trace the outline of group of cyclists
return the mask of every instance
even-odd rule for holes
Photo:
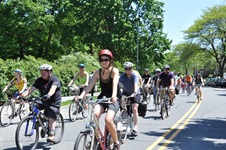
[[[138,71],[134,70],[134,66],[132,62],[127,62],[123,63],[124,71],[120,76],[119,69],[113,67],[113,56],[111,51],[107,49],[104,49],[99,52],[99,60],[101,68],[93,72],[91,81],[89,81],[89,74],[85,70],[85,64],[78,64],[79,72],[75,74],[73,79],[69,82],[68,87],[79,91],[78,96],[74,100],[82,99],[91,91],[98,81],[100,85],[100,93],[98,96],[98,100],[104,97],[111,98],[111,103],[101,103],[95,106],[94,111],[95,116],[99,119],[106,111],[105,119],[106,125],[111,135],[114,142],[114,150],[120,150],[120,143],[118,140],[116,127],[114,123],[114,118],[118,110],[123,109],[124,97],[131,96],[131,100],[134,124],[132,131],[137,135],[138,131],[138,108],[141,101],[141,94],[145,94],[149,97],[151,88],[153,91],[154,105],[156,101],[156,95],[159,91],[161,96],[161,87],[168,87],[169,93],[170,105],[172,105],[175,94],[175,88],[183,88],[183,83],[186,82],[189,89],[193,82],[200,88],[203,83],[202,77],[198,74],[196,79],[192,82],[188,77],[184,78],[176,75],[170,71],[170,65],[165,65],[162,71],[159,67],[155,71],[155,76],[151,76],[148,69],[144,69],[144,74],[141,76]],[[23,101],[19,97],[25,97],[29,95],[37,89],[40,93],[42,100],[37,107],[40,109],[44,109],[44,113],[49,119],[49,130],[47,142],[54,142],[54,132],[56,124],[56,113],[59,111],[61,102],[61,87],[60,80],[54,75],[52,66],[48,64],[44,64],[39,67],[41,77],[37,78],[31,87],[27,88],[27,80],[23,76],[22,70],[16,69],[15,72],[15,76],[3,90],[4,93],[13,83],[19,91],[14,96],[14,100],[21,103],[25,106]]]

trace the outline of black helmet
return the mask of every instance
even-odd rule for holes
[[[165,65],[164,68],[165,69],[170,69],[170,66],[169,65]]]

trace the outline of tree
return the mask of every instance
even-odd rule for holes
[[[196,20],[194,24],[185,31],[184,31],[187,40],[193,42],[191,43],[196,43],[200,45],[201,46],[203,51],[208,53],[213,57],[215,58],[219,72],[220,76],[223,77],[224,67],[225,69],[226,57],[226,6],[224,5],[216,5],[216,6],[206,9],[208,10],[203,11],[203,15],[198,19]]]

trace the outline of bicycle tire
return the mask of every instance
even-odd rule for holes
[[[161,113],[161,118],[164,119],[165,117],[166,110],[165,109],[165,99],[162,99],[161,110],[160,115]]]
[[[64,121],[63,117],[61,113],[58,113],[57,115],[56,124],[55,131],[54,144],[56,144],[60,142],[61,142],[62,139],[64,134]]]
[[[165,107],[167,118],[170,114],[170,110],[169,99],[167,99],[165,103]]]
[[[19,116],[19,117],[21,121],[24,117],[29,115],[30,111],[30,103],[25,103],[26,107],[26,110],[22,110],[22,106],[23,107],[20,103],[20,108],[18,109],[20,109],[19,113],[20,111]]]
[[[17,127],[16,132],[15,138],[17,149],[22,150],[34,150],[37,146],[39,139],[39,132],[38,125],[33,123],[33,116],[26,116],[28,117],[24,117],[19,123]],[[29,139],[33,136],[34,137],[34,141],[33,142]],[[29,132],[31,134],[25,135],[25,133],[27,133]],[[30,131],[25,131],[28,130]],[[35,133],[35,137],[34,135]],[[22,144],[23,143],[25,144]]]
[[[85,101],[82,102],[83,111],[82,109],[82,114],[83,118],[87,118],[87,117],[89,113],[89,104]],[[86,109],[86,107],[87,107],[87,108]]]
[[[7,102],[2,106],[2,107],[0,111],[0,122],[3,127],[6,127],[10,125],[14,116],[14,108],[12,104],[13,103]]]
[[[78,112],[78,110],[77,103],[73,101],[72,100],[69,106],[69,117],[70,121],[74,122],[77,118]],[[73,113],[77,112],[76,113],[76,114]]]
[[[88,130],[84,132],[80,132],[76,139],[74,146],[74,150],[81,150],[88,149],[86,150],[90,149],[92,137],[90,134],[90,131]],[[96,146],[94,146],[93,149],[94,150],[96,150]],[[97,142],[95,142],[94,145],[97,144]]]

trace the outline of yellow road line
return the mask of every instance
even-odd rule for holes
[[[185,127],[193,117],[197,111],[200,106],[202,101],[200,101],[195,109],[192,113],[186,120],[177,130],[172,136],[168,139],[167,140],[158,150],[164,150],[168,144],[170,144],[173,139],[178,135],[181,130],[185,128]]]
[[[173,130],[185,119],[197,104],[197,100],[195,104],[193,104],[193,105],[181,119],[180,119],[169,129],[160,137],[151,145],[145,150],[151,150],[155,147],[156,147],[157,144],[161,142],[159,141],[161,141]]]

